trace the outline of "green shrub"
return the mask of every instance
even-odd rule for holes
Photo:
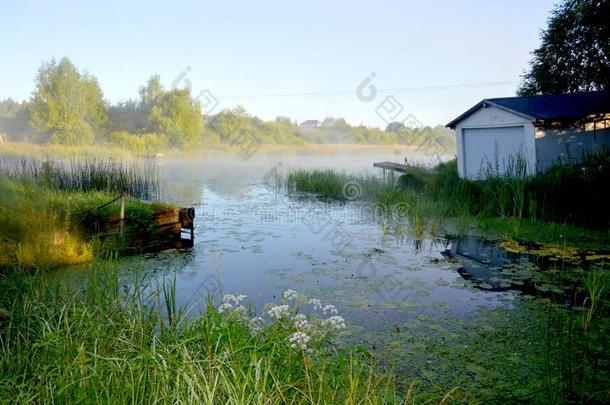
[[[111,143],[134,152],[134,153],[151,155],[161,152],[169,148],[169,142],[166,136],[154,133],[136,134],[130,133],[126,131],[116,131],[111,133],[110,138]]]
[[[422,191],[425,186],[425,180],[422,178],[412,173],[405,173],[400,176],[398,180],[398,184],[402,187],[418,191]]]

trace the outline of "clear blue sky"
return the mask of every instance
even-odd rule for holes
[[[355,94],[357,86],[372,72],[377,73],[372,83],[378,88],[406,88],[490,82],[517,82],[527,65],[531,51],[539,45],[539,35],[554,4],[552,0],[482,1],[318,1],[194,1],[190,2],[120,1],[87,2],[81,1],[3,1],[0,7],[0,98],[27,99],[33,90],[33,78],[42,61],[68,56],[76,65],[97,77],[107,100],[113,102],[137,97],[137,90],[152,74],[159,73],[168,88],[176,76],[188,66],[193,93],[208,89],[220,100],[219,109],[242,104],[248,111],[265,119],[285,115],[298,120],[323,118],[327,116],[345,117],[351,124],[384,125],[374,110],[384,97],[393,94],[406,110],[425,124],[445,123],[482,98],[514,95],[517,84],[471,87],[422,89],[378,94],[376,99],[368,103],[360,101]],[[274,97],[226,97],[233,96],[329,92],[346,91],[337,95]]]

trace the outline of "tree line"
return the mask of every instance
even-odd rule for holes
[[[72,145],[86,145],[96,143],[110,143],[142,152],[153,152],[169,148],[185,149],[212,143],[234,144],[246,138],[249,142],[287,144],[322,143],[400,144],[414,144],[421,148],[434,148],[437,153],[451,153],[454,145],[454,137],[451,131],[441,126],[417,128],[409,128],[400,123],[391,123],[385,130],[364,126],[351,126],[343,118],[325,118],[317,128],[303,128],[288,117],[279,117],[271,121],[264,121],[247,113],[243,106],[224,110],[215,114],[203,115],[201,106],[186,89],[164,89],[159,75],[154,75],[139,90],[139,98],[113,104],[107,103],[97,80],[94,76],[80,70],[67,58],[43,63],[35,78],[35,89],[29,101],[18,102],[10,99],[0,101],[0,132],[5,140]]]

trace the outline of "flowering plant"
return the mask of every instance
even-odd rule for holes
[[[258,316],[248,311],[242,302],[248,296],[228,294],[224,296],[222,302],[218,308],[218,312],[224,316],[233,316],[242,322],[248,325],[250,332],[253,336],[261,335],[266,331],[272,330],[281,332],[286,335],[286,339],[292,349],[310,352],[316,347],[321,347],[321,343],[328,339],[334,333],[347,327],[344,318],[338,315],[338,311],[333,304],[323,304],[320,299],[313,298],[304,302],[306,308],[310,309],[309,314],[300,313],[298,305],[299,299],[299,294],[290,288],[283,292],[280,304],[267,304],[262,315]]]

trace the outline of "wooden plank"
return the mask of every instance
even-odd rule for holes
[[[192,208],[182,208],[180,209],[179,218],[183,228],[188,229],[193,229],[194,225],[193,221],[195,216],[195,212],[194,208],[190,207]]]
[[[172,223],[179,222],[179,217],[180,209],[176,207],[172,207],[165,209],[159,210],[154,213],[154,222],[158,225],[163,225]]]
[[[147,246],[138,248],[132,247],[135,254],[138,250],[151,251],[157,251],[174,248],[184,248],[193,247],[194,241],[194,220],[195,212],[194,208],[165,207],[156,209],[153,215],[153,219],[155,226],[154,232],[155,236],[153,242]],[[116,237],[121,231],[121,225],[129,226],[129,218],[126,214],[123,221],[120,214],[111,216],[105,221],[96,222],[97,236],[101,238]],[[188,233],[190,229],[190,237],[183,238],[183,231]]]
[[[154,230],[157,235],[162,234],[170,234],[180,236],[181,232],[182,226],[180,222],[178,222],[171,224],[167,224],[159,226]]]
[[[382,162],[379,162],[373,163],[373,166],[379,168],[386,170],[390,170],[398,172],[405,173],[408,171],[408,166],[398,163],[386,161]]]

